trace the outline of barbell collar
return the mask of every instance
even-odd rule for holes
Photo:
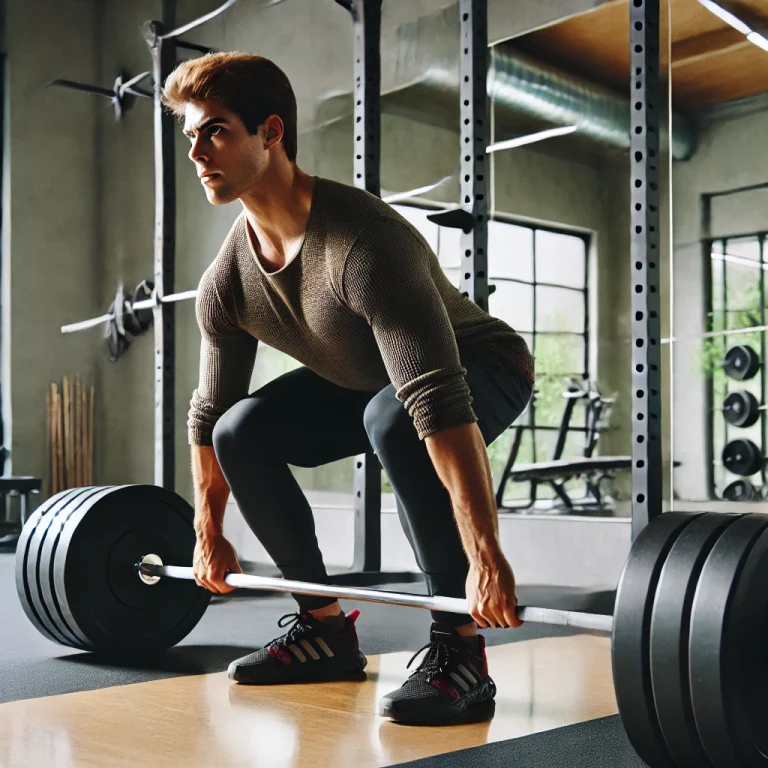
[[[356,600],[461,614],[469,614],[468,605],[465,599],[440,596],[431,596],[364,588],[317,584],[255,575],[230,573],[224,579],[230,587]],[[521,621],[567,627],[610,634],[612,630],[612,616],[535,607],[518,607],[517,613]],[[136,566],[140,577],[153,579],[159,577],[189,580],[194,580],[193,567],[158,565],[156,556],[148,555]]]

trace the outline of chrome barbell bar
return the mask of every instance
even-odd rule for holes
[[[225,583],[235,588],[291,593],[373,602],[461,614],[468,614],[468,605],[466,599],[405,593],[366,588],[326,585],[245,574],[230,573],[225,578]],[[517,615],[524,621],[605,633],[610,634],[612,630],[613,616],[535,607],[518,607]],[[157,555],[146,555],[137,565],[138,576],[146,585],[154,585],[164,577],[185,580],[194,580],[193,567],[164,565]]]

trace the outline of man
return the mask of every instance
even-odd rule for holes
[[[401,688],[381,700],[380,713],[397,721],[454,723],[485,719],[493,714],[495,689],[477,627],[518,627],[514,575],[501,550],[487,446],[526,408],[532,390],[533,361],[523,339],[503,322],[488,315],[450,284],[425,240],[413,226],[377,197],[356,188],[306,174],[297,166],[296,100],[287,76],[268,59],[244,54],[212,54],[182,64],[165,82],[164,102],[183,121],[192,159],[209,202],[218,205],[240,200],[243,210],[201,281],[195,310],[202,337],[199,385],[193,394],[189,417],[197,533],[194,566],[196,581],[216,594],[229,592],[225,573],[241,571],[236,554],[221,532],[226,501],[230,490],[249,525],[286,578],[325,583],[328,578],[315,535],[312,512],[288,465],[313,467],[374,449],[395,491],[399,515],[431,594],[468,598],[470,615],[436,614],[422,663]],[[354,626],[359,611],[346,616],[334,599],[295,595],[300,610],[288,632],[230,666],[229,677],[242,684],[360,677],[366,664]],[[249,395],[248,390],[259,340],[304,363]]]

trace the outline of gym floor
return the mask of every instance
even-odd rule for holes
[[[410,657],[426,640],[429,618],[420,610],[369,603],[345,603],[346,611],[358,607],[360,642],[370,661],[364,682],[252,687],[234,685],[225,675],[228,662],[279,634],[276,619],[294,610],[293,600],[283,595],[237,597],[214,601],[198,626],[182,643],[148,664],[121,665],[50,643],[26,620],[14,591],[14,555],[0,553],[0,600],[6,620],[0,625],[0,760],[3,768],[50,766],[126,766],[148,761],[156,765],[186,766],[387,766],[403,764],[433,766],[525,766],[529,768],[560,766],[643,766],[627,741],[617,714],[611,675],[609,638],[553,627],[527,625],[519,630],[486,631],[491,670],[498,687],[496,716],[490,723],[444,728],[399,726],[376,715],[378,698],[402,684]],[[545,603],[547,589],[528,589],[528,596]],[[421,591],[420,585],[385,585],[403,591]],[[597,595],[593,607],[602,608],[611,596]]]

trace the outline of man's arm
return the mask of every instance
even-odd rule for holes
[[[498,518],[491,469],[484,440],[477,423],[450,428],[425,437],[425,444],[438,476],[449,493],[460,538],[469,562],[467,593],[470,613],[481,627],[509,626],[516,627],[522,625],[515,612],[517,603],[514,576],[501,548],[498,533]]]
[[[194,527],[197,538],[212,537],[223,534],[223,522],[226,505],[230,492],[229,488],[217,459],[213,446],[193,445],[191,449],[192,471],[194,490],[195,510]]]

